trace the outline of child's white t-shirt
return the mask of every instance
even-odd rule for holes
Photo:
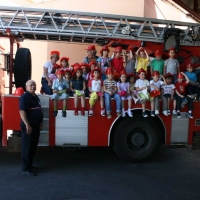
[[[159,80],[156,82],[153,80],[151,80],[150,83],[150,85],[153,85],[159,89],[160,89],[160,88],[164,83],[164,82]],[[150,91],[152,91],[156,89],[152,87],[151,88],[150,86]]]
[[[53,67],[53,63],[52,65],[51,61],[47,62],[46,62],[43,67],[46,68],[47,68],[47,75],[49,76],[51,73]],[[45,78],[44,74],[41,76]]]
[[[91,87],[91,90],[94,92],[100,92],[102,89],[103,83],[101,79],[97,80],[91,79],[90,80],[88,84],[88,87]]]
[[[135,84],[135,88],[136,87],[140,88],[149,86],[149,81],[145,79],[144,80],[138,79]]]
[[[163,92],[164,96],[166,94],[172,94],[172,92],[175,88],[175,85],[174,84],[171,84],[167,85],[162,85]]]

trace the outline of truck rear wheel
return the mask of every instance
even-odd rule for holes
[[[134,116],[134,120],[133,118],[128,118],[120,123],[117,128],[114,137],[114,149],[117,154],[123,159],[130,161],[134,161],[147,159],[148,158],[154,154],[158,149],[161,143],[161,134],[159,129],[156,123],[152,120],[150,118],[146,119]]]
[[[14,72],[15,84],[16,88],[21,87],[25,90],[25,83],[29,80],[31,79],[31,68],[32,70],[31,61],[31,54],[29,49],[25,48],[18,48],[16,54],[14,64]]]

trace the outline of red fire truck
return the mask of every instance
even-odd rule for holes
[[[8,138],[8,131],[11,130],[15,133],[20,133],[20,120],[18,106],[19,96],[12,94],[12,89],[13,81],[16,87],[24,87],[26,81],[31,78],[31,55],[29,50],[24,48],[18,48],[13,66],[13,43],[17,42],[17,44],[25,39],[44,40],[58,40],[64,42],[79,42],[94,43],[102,46],[107,45],[111,47],[120,46],[125,49],[128,45],[132,45],[136,48],[144,46],[150,56],[153,57],[156,50],[160,50],[165,51],[164,58],[167,58],[167,51],[171,46],[175,46],[178,52],[177,58],[181,67],[181,71],[185,71],[185,66],[191,62],[197,67],[200,65],[200,35],[198,23],[191,23],[172,21],[126,16],[67,11],[9,7],[0,7],[0,31],[1,37],[8,37],[10,40],[10,56],[7,57],[9,61],[7,67],[10,74],[10,87],[9,94],[2,97],[2,146],[7,146]],[[70,98],[67,103],[67,118],[61,117],[61,102],[59,102],[59,110],[57,118],[53,117],[53,103],[47,95],[39,95],[44,113],[44,120],[39,143],[40,146],[87,147],[96,146],[111,146],[120,157],[129,160],[140,160],[145,159],[153,155],[158,149],[161,143],[168,145],[182,145],[191,146],[195,135],[200,129],[200,103],[194,102],[193,120],[187,117],[187,108],[181,109],[181,120],[172,115],[166,116],[161,114],[154,117],[143,118],[141,114],[141,106],[133,104],[132,110],[133,118],[128,117],[114,117],[110,120],[105,117],[100,116],[100,108],[98,102],[94,107],[94,115],[90,118],[85,110],[85,116],[74,116],[73,109],[73,98]],[[89,110],[89,102],[86,98],[86,110]],[[113,102],[111,110],[115,111],[115,105]],[[150,109],[149,104],[147,104],[148,113]],[[14,80],[11,78],[14,71]]]

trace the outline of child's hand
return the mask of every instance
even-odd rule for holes
[[[171,96],[171,100],[173,100],[173,96]]]
[[[111,91],[109,91],[111,96],[112,95],[115,93]]]
[[[182,95],[179,96],[182,98],[184,98],[184,96]]]
[[[48,81],[48,86],[51,86],[52,84],[52,82],[50,81]]]

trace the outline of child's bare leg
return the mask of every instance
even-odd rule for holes
[[[63,111],[66,111],[66,99],[64,99],[63,102]]]
[[[124,100],[120,101],[122,102],[122,109],[124,109]]]
[[[85,95],[82,95],[81,98],[81,105],[83,109],[85,106]]]
[[[131,109],[132,105],[132,99],[129,99],[128,102],[128,109]]]
[[[151,105],[151,111],[155,110],[154,109],[154,99],[153,99],[150,101]]]
[[[100,105],[101,109],[104,109],[104,102],[103,97],[100,97]]]
[[[170,99],[168,97],[167,102],[167,110],[171,110],[169,109],[170,107]]]
[[[142,102],[142,109],[144,113],[146,109],[146,100],[143,104]]]
[[[74,95],[75,99],[74,97],[74,105],[76,109],[78,106],[78,102],[79,96],[75,94]]]
[[[176,100],[173,100],[173,109],[176,110]]]
[[[54,99],[54,111],[57,111],[57,101],[58,100]]]

